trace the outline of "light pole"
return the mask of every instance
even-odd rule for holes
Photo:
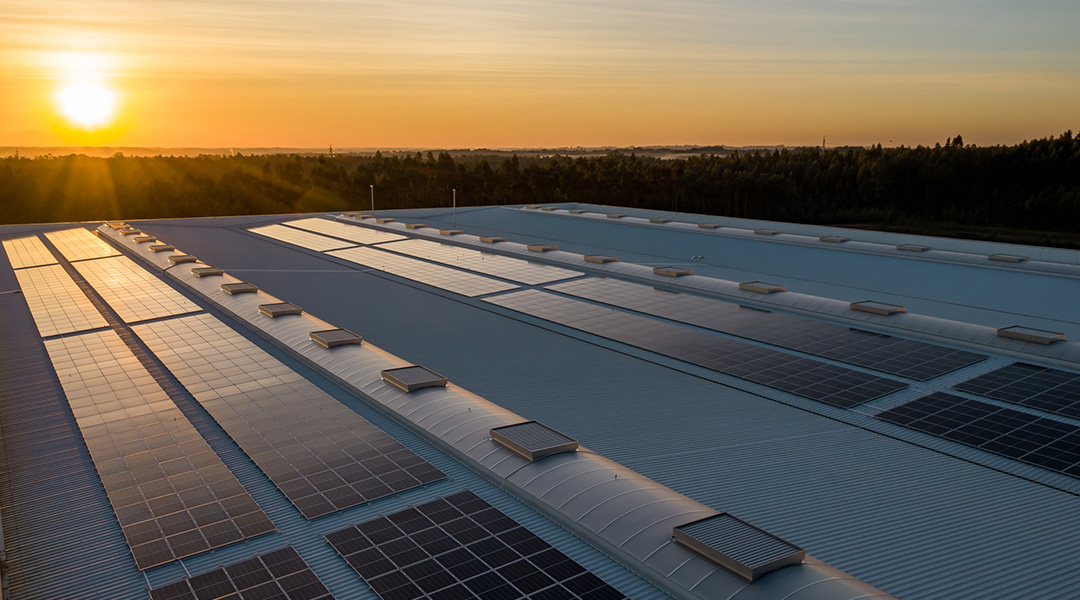
[[[453,225],[456,226],[456,189],[452,189],[453,197]]]
[[[371,209],[373,213],[375,209],[374,198],[374,185],[372,184],[370,185],[371,191]]]

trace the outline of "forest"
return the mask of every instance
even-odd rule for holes
[[[580,202],[793,222],[828,224],[1080,248],[1080,137],[1068,131],[1060,135],[1008,146],[967,146],[959,135],[933,147],[802,149],[704,154],[683,159],[644,157],[623,150],[590,157],[453,155],[449,152],[352,154],[204,155],[193,157],[115,155],[104,159],[77,155],[0,159],[0,224],[19,223],[285,213],[369,209],[373,187],[377,209],[450,206],[453,189],[459,206],[567,202]]]

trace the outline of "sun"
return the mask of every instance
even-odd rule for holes
[[[109,124],[115,117],[117,101],[117,95],[115,91],[103,83],[96,81],[71,81],[63,85],[56,93],[56,102],[58,111],[75,126],[85,129],[95,129]]]

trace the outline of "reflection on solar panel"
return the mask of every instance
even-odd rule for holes
[[[878,419],[906,427],[1075,477],[1080,477],[1080,427],[975,400],[938,392],[875,415]]]
[[[349,249],[330,252],[328,254],[345,260],[435,287],[470,297],[517,288],[516,285],[491,279],[475,274],[464,272],[369,248],[358,247]]]
[[[274,530],[272,523],[164,391],[114,331],[110,330],[50,340],[44,342],[77,422],[139,569],[144,569]]]
[[[289,547],[226,566],[168,585],[150,590],[150,600],[246,600],[250,599],[273,600],[334,600],[327,589],[293,548]]]
[[[23,237],[3,240],[3,246],[13,269],[19,269],[38,266],[57,264],[57,260],[40,239],[36,236]]]
[[[323,251],[351,247],[352,243],[342,241],[280,225],[276,224],[250,228],[250,232],[301,247],[317,251]]]
[[[1072,373],[1024,363],[1016,363],[953,386],[958,390],[1011,403],[1055,413],[1074,418],[1080,418],[1080,374]]]
[[[528,261],[424,240],[413,239],[383,245],[381,248],[453,266],[471,271],[487,274],[522,283],[532,285],[552,282],[581,275],[581,273],[552,266],[533,263]]]
[[[94,289],[125,323],[131,323],[156,318],[200,311],[199,307],[161,280],[126,257],[116,257],[99,260],[76,263],[72,264]]]
[[[487,302],[694,364],[729,375],[842,408],[850,408],[907,387],[904,383],[793,355],[712,334],[534,290],[526,290],[486,299]]]
[[[309,519],[400,492],[444,478],[443,473],[285,365],[212,316],[205,314],[134,326],[132,329],[285,495]]]
[[[466,491],[327,534],[326,539],[383,600],[405,600],[424,597],[434,600],[498,599],[533,598],[540,600],[583,598],[598,600],[615,600],[625,597],[614,588],[471,492]]]
[[[765,343],[920,381],[924,381],[986,359],[985,355],[870,332],[780,313],[747,310],[735,304],[693,295],[665,293],[650,287],[611,279],[587,279],[550,286],[552,290]]]
[[[49,240],[61,253],[66,259],[72,262],[112,256],[120,256],[120,252],[100,239],[94,234],[83,228],[75,228],[75,229],[48,232],[44,234]]]
[[[362,244],[370,244],[405,239],[404,236],[370,228],[317,218],[309,218],[285,222],[286,225]]]
[[[21,289],[42,337],[106,327],[107,322],[94,305],[62,267],[58,265],[30,268],[15,271]]]

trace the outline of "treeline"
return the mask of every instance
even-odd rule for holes
[[[600,157],[574,158],[559,156],[502,158],[435,154],[312,156],[290,155],[90,158],[78,155],[0,160],[0,223],[14,223],[230,215],[368,209],[373,184],[377,209],[449,206],[454,188],[461,206],[527,203],[581,202],[810,223],[1018,228],[1046,232],[1072,232],[1080,221],[1080,138],[1070,133],[1011,146],[978,147],[964,144],[960,136],[933,147],[784,150],[666,160],[616,152]]]

